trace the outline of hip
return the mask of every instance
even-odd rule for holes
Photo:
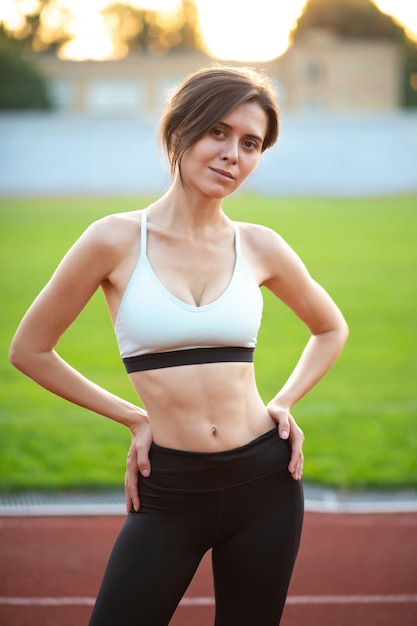
[[[153,443],[150,452],[150,458],[152,470],[151,475],[147,478],[139,478],[142,484],[158,489],[181,492],[204,492],[233,487],[242,484],[282,471],[286,472],[292,481],[287,469],[291,454],[291,446],[289,440],[283,440],[279,437],[277,427],[241,446],[228,450],[213,452],[197,452],[180,450],[164,447]]]

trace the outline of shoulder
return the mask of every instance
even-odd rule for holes
[[[102,260],[107,259],[110,264],[129,252],[132,247],[139,245],[140,231],[140,210],[127,213],[112,214],[99,219],[91,223],[82,234],[74,246],[78,251],[84,251],[86,254],[99,256]]]
[[[261,250],[265,249],[270,250],[275,250],[280,247],[287,245],[282,237],[274,230],[266,226],[258,224],[242,222],[237,222],[243,241],[255,249],[259,248]]]
[[[242,247],[253,254],[261,261],[266,263],[269,261],[274,263],[288,259],[294,259],[298,258],[295,252],[282,236],[272,229],[266,226],[249,223],[238,223],[239,229],[241,235]]]
[[[82,237],[89,241],[93,244],[101,246],[110,247],[127,244],[131,240],[136,238],[140,232],[140,217],[141,211],[135,211],[126,213],[111,214],[97,220],[90,224],[83,234]]]
[[[242,249],[242,253],[255,270],[260,285],[264,285],[269,287],[271,283],[284,282],[292,280],[299,280],[302,276],[304,280],[309,276],[304,264],[292,247],[288,244],[282,236],[272,229],[262,225],[247,223],[240,223],[238,224],[241,235]]]
[[[102,276],[106,276],[139,246],[140,228],[140,211],[108,215],[91,223],[73,245],[63,259],[64,267],[84,268],[84,271]]]

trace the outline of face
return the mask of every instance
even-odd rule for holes
[[[262,152],[262,145],[267,129],[267,115],[260,105],[254,102],[249,102],[240,105],[230,112],[192,146],[185,151],[181,161],[181,176],[185,188],[198,191],[207,197],[216,198],[222,198],[236,191],[254,170],[259,162]]]

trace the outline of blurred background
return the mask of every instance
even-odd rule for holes
[[[106,531],[94,521],[90,535],[81,519],[35,521],[31,516],[69,512],[73,515],[123,514],[123,479],[130,432],[116,423],[65,402],[37,386],[9,365],[7,352],[17,324],[68,248],[92,221],[110,213],[134,210],[145,206],[170,183],[157,146],[157,122],[170,91],[187,73],[214,62],[264,69],[274,82],[282,113],[279,144],[263,155],[261,164],[240,193],[227,200],[226,213],[234,220],[259,222],[277,230],[300,255],[315,278],[323,284],[344,312],[351,330],[344,353],[324,381],[296,406],[294,414],[306,433],[305,495],[309,511],[403,511],[402,517],[350,517],[351,528],[324,516],[307,518],[304,545],[292,595],[300,594],[300,607],[287,608],[287,624],[403,624],[417,624],[415,516],[403,513],[417,509],[417,282],[417,1],[407,0],[0,0],[0,379],[0,624],[52,625],[85,624],[119,520]],[[139,402],[121,364],[103,298],[97,292],[59,343],[59,353],[87,377],[127,400]],[[305,326],[266,291],[263,321],[256,352],[256,374],[261,396],[268,402],[288,376],[307,340]],[[312,606],[316,598],[330,598],[332,605]],[[188,609],[193,624],[207,624]],[[23,523],[8,521],[3,517],[18,515]]]
[[[162,168],[155,140],[158,115],[170,89],[190,71],[215,61],[265,69],[275,84],[282,112],[282,128],[278,148],[264,154],[264,165],[256,172],[246,189],[270,195],[303,195],[358,196],[416,191],[417,187],[417,5],[409,0],[260,0],[253,2],[206,0],[15,0],[2,0],[0,7],[0,195],[31,194],[128,194],[159,192],[168,182],[167,168]]]
[[[91,221],[107,214],[143,207],[170,183],[157,146],[157,121],[171,89],[189,72],[213,62],[250,66],[265,70],[273,80],[283,115],[278,145],[264,154],[260,165],[239,194],[227,200],[227,214],[233,219],[263,223],[275,229],[294,247],[316,279],[330,292],[345,314],[352,331],[345,351],[324,382],[301,402],[296,414],[306,431],[306,481],[344,489],[411,489],[415,499],[417,480],[417,362],[416,219],[417,197],[417,4],[406,0],[149,0],[0,0],[0,266],[1,319],[0,332],[0,494],[33,489],[121,489],[129,432],[114,423],[64,402],[33,384],[10,366],[6,353],[18,322],[65,252]],[[120,363],[101,293],[96,295],[59,343],[60,353],[90,378],[122,397],[138,402]],[[306,341],[305,329],[294,316],[266,293],[263,324],[257,348],[257,376],[261,395],[267,402],[288,375]]]

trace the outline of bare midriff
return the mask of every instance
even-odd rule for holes
[[[259,394],[256,386],[253,363],[237,363],[233,362],[190,365],[137,372],[130,375],[131,380],[146,409],[152,429],[154,442],[161,446],[176,449],[200,452],[213,452],[231,449],[244,445],[273,428],[274,423]]]

